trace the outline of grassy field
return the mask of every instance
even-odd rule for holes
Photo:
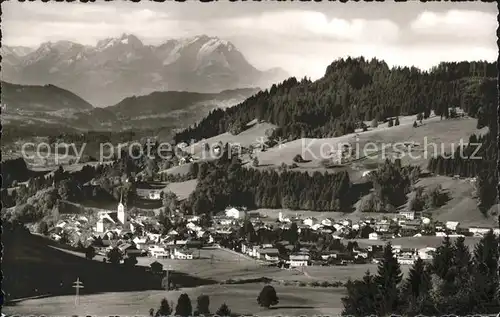
[[[275,316],[280,315],[284,316],[317,315],[340,315],[342,308],[341,299],[344,295],[344,289],[327,289],[303,287],[281,286],[275,286],[279,299],[279,304],[272,309],[268,310],[258,306],[256,299],[264,284],[245,284],[243,285],[213,285],[176,291],[152,291],[98,294],[94,295],[81,295],[80,304],[75,306],[75,296],[61,296],[39,299],[26,300],[12,307],[5,307],[4,313],[15,313],[23,315],[34,314],[43,314],[49,316],[64,315],[68,316],[75,315],[83,316],[87,315],[100,316],[120,315],[125,316],[147,316],[150,308],[158,308],[161,300],[165,297],[174,307],[180,294],[184,292],[188,294],[192,302],[193,307],[196,307],[196,298],[202,294],[210,295],[210,311],[215,312],[222,303],[226,303],[234,314],[240,315],[245,314],[255,314],[259,316]]]
[[[235,285],[223,284],[204,285],[193,288],[182,288],[178,291],[166,291],[152,290],[142,291],[108,292],[100,294],[87,294],[83,290],[79,306],[75,306],[75,297],[70,295],[25,300],[4,308],[5,313],[59,315],[112,315],[146,315],[150,308],[158,306],[162,298],[166,298],[174,304],[181,292],[186,292],[193,301],[201,294],[206,294],[210,296],[211,308],[214,312],[222,303],[227,303],[234,314],[256,314],[260,316],[326,314],[339,314],[342,307],[341,298],[344,294],[344,288],[323,288],[303,287],[273,283],[278,293],[280,302],[275,309],[269,310],[262,309],[256,305],[256,297],[263,286],[261,282]],[[297,270],[285,270],[264,266],[254,260],[242,255],[223,249],[200,249],[200,259],[190,260],[181,260],[159,259],[165,269],[169,268],[181,274],[187,272],[195,278],[209,278],[221,282],[230,279],[252,279],[266,277],[282,281],[294,281],[311,282],[316,280],[323,281],[345,281],[349,278],[360,278],[367,269],[374,271],[375,265],[354,265],[346,267],[312,267],[306,268],[304,273]],[[140,257],[138,265],[148,266],[154,259]],[[83,256],[75,252],[69,252],[73,255]]]
[[[416,116],[400,117],[401,125],[388,128],[387,124],[381,124],[376,128],[371,128],[365,132],[357,132],[334,138],[312,139],[300,139],[285,143],[280,147],[275,147],[257,155],[260,163],[264,165],[278,166],[282,163],[292,164],[295,155],[302,154],[303,158],[312,162],[297,165],[307,168],[319,167],[322,159],[328,158],[330,153],[336,154],[344,143],[350,143],[353,148],[359,149],[356,164],[369,166],[381,162],[394,154],[394,147],[397,142],[415,142],[419,144],[412,149],[412,158],[406,155],[401,159],[404,164],[408,164],[426,166],[428,159],[434,153],[431,144],[436,144],[439,152],[442,147],[447,152],[459,145],[460,138],[467,142],[470,134],[477,132],[476,125],[477,120],[470,118],[462,118],[451,120],[442,120],[438,117],[431,117],[414,129],[412,125]],[[373,154],[375,148],[382,152],[374,158],[364,158],[368,154]],[[426,158],[423,151],[424,142],[429,146]],[[398,144],[395,149],[403,149]],[[374,144],[366,147],[367,143]],[[383,148],[386,156],[382,155]]]
[[[360,239],[356,239],[360,247],[363,247],[371,245],[385,245],[389,241],[390,241],[392,245],[398,245],[404,248],[415,248],[434,247],[438,247],[443,241],[443,237],[429,236],[424,236],[420,237],[405,237],[392,239],[387,241],[376,240]],[[473,249],[480,240],[480,238],[474,237],[465,237],[465,243],[469,248]],[[457,238],[451,238],[452,242]]]
[[[194,180],[190,180],[182,182],[173,182],[168,184],[163,190],[166,191],[170,191],[176,194],[179,200],[182,200],[188,198],[188,197],[194,190],[197,184],[197,180],[195,178]]]
[[[187,148],[191,154],[201,157],[203,150],[203,144],[207,143],[211,146],[215,145],[219,142],[225,143],[236,144],[246,147],[250,146],[251,144],[262,143],[268,140],[266,133],[267,130],[276,128],[276,126],[272,124],[268,123],[256,123],[246,130],[237,135],[233,135],[227,132],[195,143]]]

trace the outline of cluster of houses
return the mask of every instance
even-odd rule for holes
[[[190,260],[199,257],[199,249],[205,245],[217,244],[240,227],[244,219],[250,219],[255,230],[279,228],[288,229],[294,222],[299,230],[307,229],[335,239],[347,242],[353,239],[383,240],[401,237],[416,237],[424,235],[447,236],[481,236],[492,229],[479,227],[462,228],[458,222],[449,221],[445,223],[435,222],[412,211],[403,211],[391,218],[374,219],[368,217],[355,222],[349,219],[336,220],[327,218],[320,220],[314,217],[303,217],[297,214],[293,217],[287,217],[280,211],[276,219],[262,216],[258,213],[239,208],[230,207],[214,217],[210,228],[203,227],[198,216],[185,217],[186,223],[184,229],[188,234],[181,235],[175,230],[162,234],[149,232],[147,224],[151,224],[158,229],[160,225],[154,217],[137,216],[131,217],[121,199],[116,211],[102,211],[98,213],[95,225],[84,216],[69,215],[59,222],[50,232],[52,239],[57,240],[61,238],[61,232],[68,231],[77,236],[81,236],[83,232],[90,230],[91,234],[87,239],[100,241],[102,247],[98,248],[98,253],[105,254],[110,248],[117,247],[125,254],[146,255],[157,259],[164,258]],[[363,263],[374,261],[381,257],[382,243],[364,248],[355,247],[348,252],[332,251],[317,252],[312,245],[302,244],[299,249],[285,241],[274,244],[254,245],[242,240],[235,250],[255,259],[275,264],[279,266],[295,268],[313,265],[344,265],[348,263]],[[435,248],[407,249],[394,245],[395,256],[401,264],[412,264],[417,257],[427,260],[431,259]],[[493,229],[495,234],[500,235],[500,229]]]

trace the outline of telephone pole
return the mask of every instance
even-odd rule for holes
[[[166,271],[167,286],[167,290],[170,290],[170,273],[169,275],[171,268],[171,266],[169,265]]]
[[[78,279],[74,282],[72,283],[75,285],[71,286],[76,289],[75,304],[75,305],[79,305],[79,292],[80,288],[84,288],[83,283],[77,278]]]

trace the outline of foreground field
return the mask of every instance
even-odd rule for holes
[[[311,315],[337,315],[341,313],[342,307],[341,299],[344,295],[344,289],[327,289],[303,287],[275,286],[279,299],[279,304],[271,310],[263,309],[257,305],[256,299],[264,284],[247,284],[243,285],[213,285],[175,291],[153,291],[97,294],[93,295],[81,295],[80,304],[75,306],[75,296],[61,296],[39,299],[25,300],[12,307],[5,307],[4,313],[10,314],[14,313],[23,315],[34,314],[51,316],[64,315],[68,316],[75,315],[83,316],[87,315],[100,316],[120,315],[125,316],[147,316],[150,308],[158,308],[161,300],[165,297],[174,307],[180,294],[185,292],[189,295],[194,307],[197,296],[204,294],[210,295],[210,311],[215,312],[221,304],[226,303],[234,314],[255,314],[259,316],[267,316],[286,315],[290,316]]]

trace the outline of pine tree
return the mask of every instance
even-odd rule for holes
[[[175,311],[175,315],[178,316],[187,317],[192,315],[192,308],[191,301],[189,297],[186,293],[182,293],[178,299],[178,300]]]
[[[427,308],[431,305],[431,300],[429,294],[428,294],[432,287],[431,275],[427,267],[422,259],[418,258],[413,265],[409,272],[408,277],[404,283],[403,292],[403,296],[407,297],[406,304],[405,315],[415,315],[425,313],[434,313]]]
[[[223,303],[219,308],[216,313],[217,316],[221,316],[225,317],[227,316],[231,316],[231,312],[226,303]]]
[[[172,311],[168,302],[166,298],[163,298],[161,301],[160,306],[155,315],[155,317],[166,316],[171,316],[169,315],[173,312]]]
[[[392,246],[389,242],[384,249],[383,259],[381,261],[378,266],[377,276],[375,277],[375,281],[379,288],[382,297],[381,300],[378,313],[380,315],[385,315],[391,313],[398,313],[399,303],[399,294],[398,287],[402,280],[402,274],[400,265],[394,255]]]
[[[347,292],[347,296],[342,298],[342,301],[344,308],[342,315],[347,316],[368,316],[377,311],[379,296],[379,291],[373,275],[372,276],[368,270],[361,281],[354,281],[349,280],[346,285]]]
[[[442,245],[437,248],[436,253],[433,258],[432,267],[433,265],[433,270],[440,278],[445,279],[447,278],[449,268],[452,266],[453,262],[454,250],[449,237],[447,235],[443,241]]]
[[[210,303],[208,295],[200,295],[197,299],[197,313],[201,315],[206,315],[210,314],[209,307],[209,303]]]
[[[407,293],[413,298],[417,298],[425,294],[431,287],[431,280],[429,272],[426,268],[424,261],[420,258],[418,258],[413,265],[408,274],[408,278],[405,282],[405,293]]]
[[[454,250],[454,254],[453,265],[456,266],[458,274],[461,279],[469,279],[471,271],[472,266],[472,262],[471,255],[469,249],[465,244],[465,237],[460,237],[455,241]]]

